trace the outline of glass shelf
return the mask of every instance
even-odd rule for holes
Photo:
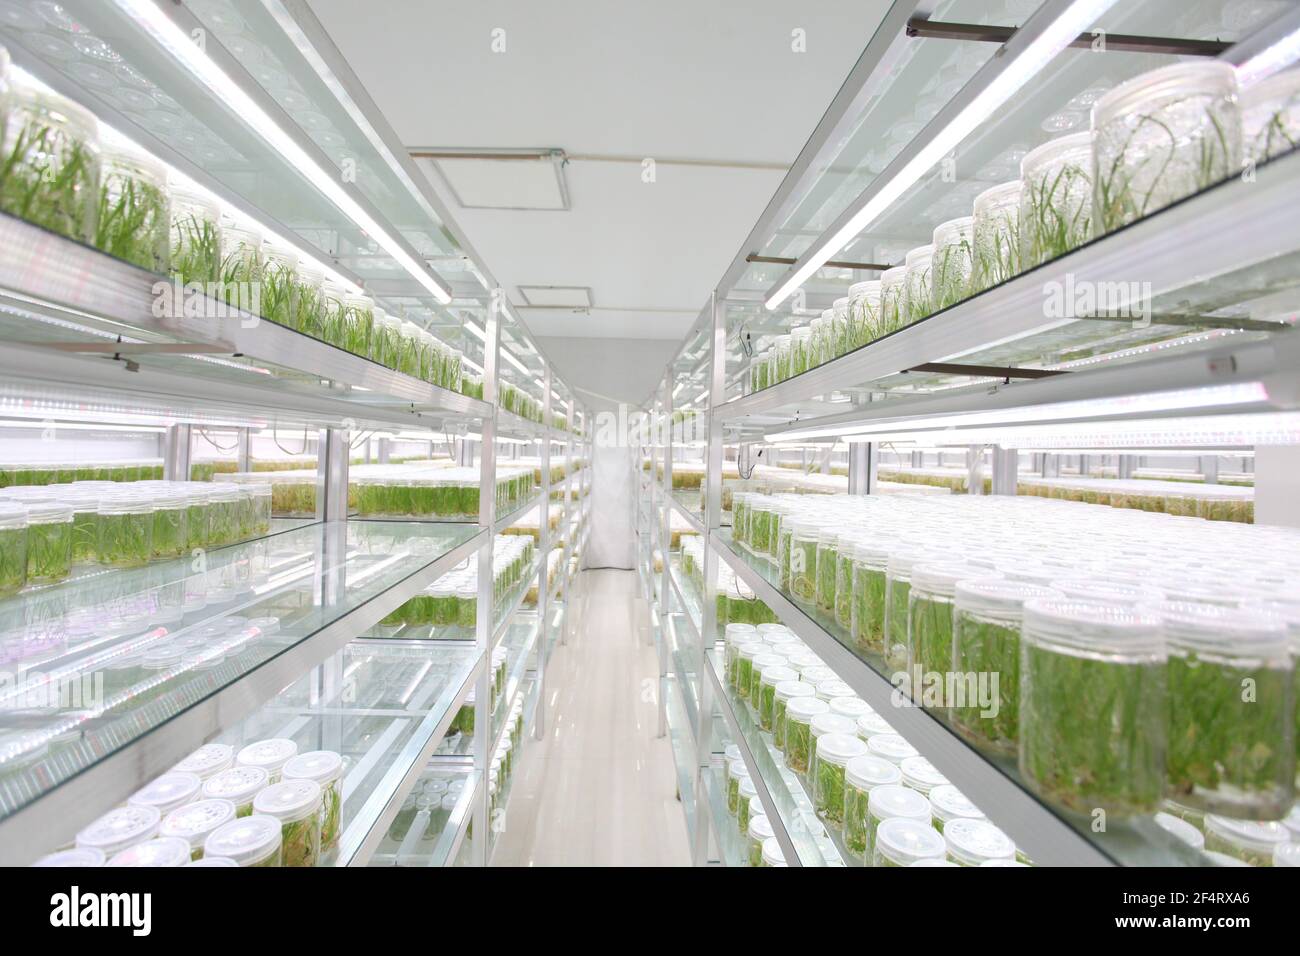
[[[367,863],[371,866],[436,867],[455,865],[463,848],[468,848],[470,841],[466,838],[471,827],[475,799],[479,796],[482,775],[472,768],[472,762],[434,758],[421,775],[401,809],[388,826],[377,848]],[[459,792],[452,806],[434,811],[431,799],[419,800],[421,794],[441,793],[441,786],[456,786]]]
[[[7,659],[15,680],[3,691],[8,703],[0,717],[4,743],[0,788],[0,830],[6,855],[26,852],[35,822],[49,828],[45,838],[69,835],[94,815],[80,803],[69,813],[66,801],[122,799],[152,776],[165,771],[210,734],[213,722],[227,723],[268,699],[468,555],[485,539],[476,528],[406,522],[339,522],[293,527],[265,538],[143,568],[91,573],[0,602]],[[67,794],[60,800],[41,800],[55,791]]]

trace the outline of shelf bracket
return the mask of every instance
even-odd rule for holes
[[[855,270],[869,270],[884,271],[890,269],[891,265],[878,263],[835,260],[828,260],[823,267],[841,268]],[[747,255],[745,262],[785,265],[793,265],[798,261],[794,258],[788,257],[765,256],[751,253]]]
[[[1065,370],[1036,369],[994,366],[971,365],[952,363],[924,363],[904,370],[903,373],[920,372],[998,378],[1008,382],[1012,379],[1038,379],[1068,374]]]
[[[1104,51],[1146,53],[1183,56],[1219,57],[1233,45],[1217,40],[1201,40],[1096,32],[1084,32],[1071,42],[1070,47],[1091,49],[1100,41]],[[905,31],[907,37],[955,40],[973,42],[1005,43],[1018,31],[1016,27],[934,21],[919,17],[909,21]]]

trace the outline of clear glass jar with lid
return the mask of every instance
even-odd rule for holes
[[[169,231],[171,226],[166,168],[153,157],[122,137],[105,135],[101,156],[101,180],[96,219],[95,246],[108,254],[159,275],[167,275],[169,264]]]
[[[813,783],[814,798],[817,815],[830,826],[840,827],[844,824],[846,764],[853,759],[867,756],[867,745],[851,733],[825,733],[817,738],[816,751],[816,768]]]
[[[943,677],[953,670],[953,643],[952,639],[953,599],[956,586],[959,581],[983,576],[985,572],[967,565],[918,563],[912,567],[908,601],[907,660],[909,673],[922,675],[928,681],[929,675],[938,674],[943,688]],[[924,700],[915,702],[945,710],[950,702],[942,700],[932,701]]]
[[[764,841],[761,854],[761,867],[788,867],[778,840],[774,836]]]
[[[822,312],[820,316],[813,317],[810,321],[808,326],[812,331],[811,338],[809,368],[822,364],[828,360],[828,340],[832,323],[832,311],[828,309]]]
[[[253,766],[232,766],[217,773],[205,780],[201,791],[204,798],[217,798],[229,800],[236,805],[236,815],[242,817],[253,813],[253,800],[254,796],[269,784],[269,774],[264,768]]]
[[[905,256],[905,283],[904,296],[905,324],[911,324],[927,317],[935,311],[932,294],[932,270],[935,247],[932,243],[911,249]]]
[[[153,506],[151,543],[152,557],[159,559],[178,557],[187,553],[188,532],[187,528],[189,497],[181,488],[160,490],[152,495]],[[267,501],[269,507],[269,494]]]
[[[791,334],[784,334],[776,337],[773,349],[775,364],[775,369],[772,380],[774,384],[791,378],[793,366],[793,338]]]
[[[791,530],[789,589],[790,595],[796,602],[806,606],[815,606],[817,596],[816,585],[817,563],[817,552],[821,534],[819,527],[809,523],[795,523]]]
[[[463,383],[466,377],[465,366],[465,358],[461,350],[449,349],[447,355],[445,367],[446,373],[446,388],[458,392],[463,391]],[[480,378],[475,377],[471,379],[474,385],[472,393],[473,397],[483,399],[482,382]]]
[[[881,821],[875,830],[871,863],[872,867],[902,867],[913,866],[926,861],[942,861],[945,849],[945,839],[926,823],[920,820],[903,817],[895,817]]]
[[[410,322],[402,322],[399,328],[400,338],[398,348],[398,359],[397,370],[412,377],[419,378],[421,368],[421,328]]]
[[[171,811],[164,816],[160,826],[160,836],[185,839],[190,849],[190,860],[202,859],[204,853],[204,842],[208,835],[224,824],[236,819],[236,809],[234,803],[225,799],[209,798],[194,801]]]
[[[900,769],[888,761],[866,754],[847,760],[844,770],[845,784],[843,814],[843,836],[846,849],[860,862],[867,862],[867,811],[870,792],[877,786],[900,784],[902,778]]]
[[[867,344],[875,338],[880,325],[881,293],[881,280],[870,280],[852,285],[848,291],[848,302],[846,340],[846,351],[850,351]]]
[[[785,726],[786,708],[790,700],[797,698],[816,698],[814,685],[795,679],[779,681],[773,687],[773,708],[772,729],[774,746],[780,751],[785,750]]]
[[[726,800],[728,811],[734,815],[738,813],[739,787],[741,780],[749,778],[750,774],[742,758],[738,755],[727,761],[725,772]]]
[[[1023,185],[1020,179],[990,187],[975,197],[973,210],[972,243],[973,257],[971,283],[971,293],[978,292],[1010,279],[1020,272],[1020,238],[1019,215]]]
[[[27,509],[20,504],[0,500],[0,596],[15,593],[25,587],[27,581],[28,549],[28,528]]]
[[[725,641],[724,658],[724,676],[728,683],[735,687],[736,681],[736,663],[740,646],[746,643],[752,643],[759,640],[757,630],[753,625],[741,623],[729,623],[725,626],[724,637]]]
[[[1255,164],[1262,163],[1295,147],[1300,141],[1300,70],[1288,69],[1242,89],[1238,98],[1242,124],[1243,160]]]
[[[223,258],[221,242],[221,210],[215,200],[180,183],[171,183],[170,188],[170,271],[183,282],[205,284],[220,281]]]
[[[838,569],[839,541],[839,530],[834,527],[821,528],[818,537],[816,556],[815,589],[815,601],[817,608],[832,615],[835,609],[836,588]]]
[[[244,767],[255,767],[266,771],[268,775],[268,783],[274,784],[279,782],[282,769],[291,758],[297,755],[298,744],[290,738],[268,738],[245,745],[236,755],[236,765]]]
[[[314,781],[321,786],[322,802],[320,813],[321,851],[325,852],[337,846],[341,830],[341,810],[342,804],[341,781],[345,767],[341,755],[333,751],[319,750],[298,754],[285,763],[281,774],[284,780],[306,779]]]
[[[1108,233],[1239,172],[1241,157],[1241,126],[1237,103],[1237,69],[1230,63],[1212,58],[1177,63],[1147,72],[1109,91],[1093,107],[1094,168],[1093,219],[1097,235]]]
[[[955,589],[952,631],[954,669],[957,673],[990,674],[990,695],[988,701],[968,700],[955,704],[950,711],[951,723],[966,739],[988,752],[1010,755],[1016,753],[1020,670],[1020,636],[1024,605],[1027,600],[1059,598],[1061,594],[1047,587],[995,578],[976,578],[958,582]],[[997,680],[996,689],[991,685],[994,674]]]
[[[829,361],[843,354],[850,349],[849,340],[850,334],[849,295],[834,300],[831,311],[831,328],[828,335],[828,349],[824,361]]]
[[[304,328],[298,324],[304,315],[296,307],[299,291],[298,254],[295,249],[268,239],[263,242],[261,254],[263,265],[260,292],[260,311],[263,317],[278,324],[315,336],[319,336],[319,330],[311,326]]]
[[[1207,852],[1218,852],[1252,866],[1270,866],[1277,847],[1288,844],[1289,832],[1283,824],[1277,821],[1245,820],[1211,814],[1205,816],[1205,847]]]
[[[233,217],[223,215],[221,225],[223,257],[221,279],[225,286],[223,293],[227,302],[234,304],[243,304],[249,302],[247,290],[261,281],[263,269],[263,236],[252,221],[236,221]]]
[[[27,583],[52,583],[68,577],[71,569],[73,517],[74,511],[71,505],[58,500],[33,500],[26,503],[27,521]]]
[[[1085,816],[1100,808],[1116,819],[1158,810],[1163,790],[1166,731],[1166,652],[1158,615],[1120,605],[1072,600],[1036,599],[1025,603],[1021,656],[1019,734],[1019,768],[1028,786],[1046,800]],[[1096,701],[1109,701],[1106,721],[1080,721]]]
[[[1027,269],[1065,254],[1092,238],[1093,180],[1092,133],[1083,132],[1054,139],[1029,152],[1021,162],[1022,189],[1019,216],[1020,248],[1020,267]]]
[[[204,858],[216,857],[232,859],[241,867],[279,867],[283,865],[282,841],[282,824],[276,817],[261,814],[240,817],[219,827],[206,837],[204,844]]]
[[[1295,800],[1296,745],[1295,666],[1285,620],[1239,608],[1189,602],[1166,602],[1149,607],[1161,617],[1167,651],[1168,735],[1166,755],[1166,794],[1178,802],[1207,812],[1240,818],[1279,819]]]
[[[327,343],[346,350],[349,332],[348,327],[348,317],[345,301],[348,294],[345,286],[327,277],[322,286],[321,304],[322,303],[320,338]]]
[[[807,774],[813,754],[813,743],[812,722],[815,716],[829,714],[829,704],[815,697],[803,696],[791,698],[786,704],[785,719],[785,745],[784,754],[787,767],[793,771]]]
[[[837,533],[835,545],[835,571],[833,611],[836,623],[846,630],[850,630],[852,625],[853,578],[854,555],[861,532],[855,528]]]
[[[878,829],[883,822],[889,820],[910,820],[922,824],[937,836],[930,824],[930,806],[926,797],[900,784],[882,784],[871,788],[868,799],[865,860],[870,861],[871,865],[876,865],[876,841]]]
[[[398,353],[400,346],[400,329],[403,321],[398,317],[386,314],[381,310],[375,309],[375,323],[371,343],[371,359],[390,369],[396,369],[398,364]]]
[[[807,371],[816,364],[815,359],[813,340],[813,331],[811,325],[805,325],[793,329],[791,333],[791,376],[795,376]]]
[[[370,354],[370,344],[373,333],[375,320],[375,304],[373,299],[363,293],[351,291],[346,291],[343,298],[344,322],[344,333],[342,347],[353,354],[365,357]]]
[[[974,264],[973,247],[973,217],[966,216],[944,222],[933,230],[932,242],[934,249],[931,274],[931,303],[934,311],[939,311],[970,296]]]
[[[748,844],[747,862],[752,867],[762,867],[763,844],[769,839],[774,839],[774,830],[766,815],[762,814],[751,814],[747,830]]]
[[[752,810],[756,808],[761,809],[761,805],[757,798],[757,790],[751,778],[747,776],[738,780],[737,789],[737,823],[739,831],[742,837],[747,835],[749,820]]]
[[[761,728],[767,731],[774,731],[776,688],[779,684],[798,680],[798,672],[786,665],[784,656],[773,653],[756,656],[754,663],[754,668],[759,677],[758,703],[756,707]]]
[[[906,287],[907,269],[904,264],[885,270],[881,276],[879,321],[873,339],[881,338],[907,325]]]
[[[930,801],[933,826],[942,834],[948,822],[959,819],[984,819],[984,813],[951,783],[945,783],[932,788],[927,795]]]
[[[828,702],[828,710],[812,717],[810,724],[811,745],[808,761],[808,768],[805,772],[811,788],[815,791],[818,770],[817,745],[819,739],[828,734],[838,734],[856,737],[856,724],[854,719],[835,714],[829,708]]]
[[[743,643],[738,646],[736,668],[736,685],[737,693],[741,700],[752,703],[750,695],[753,684],[753,663],[756,656],[768,653],[769,647],[760,640],[754,640],[747,643]]]
[[[1016,857],[1016,847],[1012,840],[1001,830],[985,819],[958,818],[950,821],[946,824],[941,838],[945,845],[948,859],[960,866],[972,867],[981,865],[990,860],[1014,861]]]
[[[751,394],[769,387],[769,378],[770,364],[767,350],[751,358],[749,380],[749,388]]]
[[[94,242],[100,195],[100,156],[98,126],[94,115],[61,95],[14,80],[8,92],[2,141],[6,172],[0,179],[0,209],[56,233],[86,243]]]
[[[888,665],[897,668],[906,668],[908,660],[908,611],[910,602],[911,577],[913,565],[924,561],[927,555],[919,549],[901,547],[890,551],[886,568],[885,608],[883,621],[885,658]]]
[[[273,784],[260,791],[253,799],[254,816],[262,814],[278,819],[282,829],[282,865],[288,867],[312,867],[318,864],[321,851],[321,822],[322,790],[319,784],[309,779],[295,779]]]
[[[327,306],[325,296],[326,274],[320,267],[306,260],[295,261],[293,290],[290,305],[289,326],[305,334],[322,341],[326,341]],[[282,260],[275,266],[282,271],[287,263]]]
[[[884,653],[884,622],[887,578],[886,571],[889,555],[889,546],[880,542],[863,542],[857,544],[851,552],[852,566],[851,601],[849,629],[856,647],[865,652]]]

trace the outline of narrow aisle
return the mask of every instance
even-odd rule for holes
[[[667,737],[657,738],[658,671],[655,651],[642,640],[636,615],[645,613],[637,594],[635,571],[584,571],[586,594],[579,627],[566,646],[557,646],[547,676],[546,738],[526,748],[508,807],[506,827],[494,854],[494,866],[625,865],[666,866],[691,864],[683,811],[676,797],[673,758]]]

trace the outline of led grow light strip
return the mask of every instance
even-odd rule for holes
[[[927,143],[838,230],[821,244],[765,301],[765,309],[773,311],[894,203],[1056,57],[1112,6],[1115,0],[1074,0],[1048,24],[942,129]]]
[[[118,6],[237,115],[258,135],[354,223],[370,236],[440,303],[449,304],[452,298],[450,289],[420,263],[359,204],[330,172],[323,168],[194,42],[162,10],[153,0],[115,0]]]
[[[946,429],[956,431],[981,426],[1022,427],[1031,423],[1055,423],[1050,426],[1064,431],[1070,419],[1084,418],[1127,417],[1215,407],[1244,405],[1269,401],[1268,392],[1262,382],[1256,381],[1167,391],[1149,394],[1090,399],[969,413],[925,416],[880,422],[848,423],[792,429],[765,434],[764,440],[773,443],[840,437],[847,441],[864,441],[885,434],[924,434]]]

